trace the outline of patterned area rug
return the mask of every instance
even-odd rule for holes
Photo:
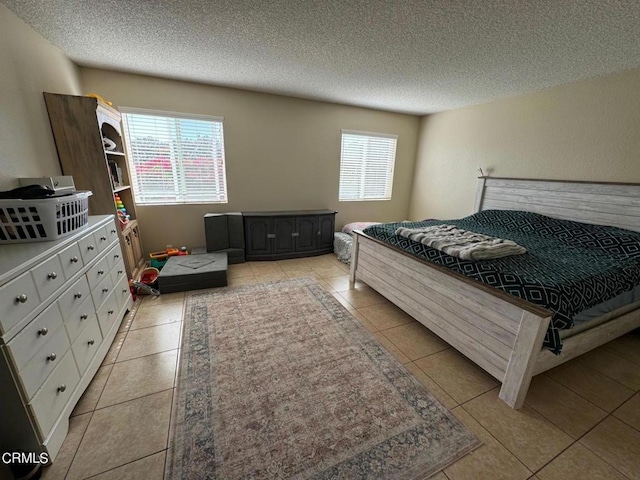
[[[209,292],[193,293],[187,297],[178,384],[174,402],[169,460],[165,479],[230,479],[251,478],[342,479],[369,478],[420,479],[427,478],[480,445],[479,441],[415,379],[328,293],[312,277],[261,284],[224,288]]]

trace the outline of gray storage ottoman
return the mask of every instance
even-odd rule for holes
[[[158,279],[158,287],[161,293],[169,293],[206,288],[227,286],[227,253],[207,253],[199,255],[175,256],[170,257],[160,272]]]

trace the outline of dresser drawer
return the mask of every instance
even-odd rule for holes
[[[112,293],[106,300],[102,306],[97,311],[97,315],[101,331],[105,338],[107,334],[117,319],[119,311],[116,296]]]
[[[80,375],[83,375],[90,362],[98,350],[102,342],[102,338],[97,319],[94,317],[78,337],[71,347]]]
[[[112,282],[115,284],[119,281],[122,276],[126,276],[125,274],[126,272],[123,259],[122,261],[121,259],[112,269],[110,274],[112,279]]]
[[[0,321],[3,332],[7,332],[35,309],[40,304],[34,282],[29,271],[20,276],[0,288]]]
[[[70,279],[83,268],[84,264],[83,265],[79,244],[74,243],[66,248],[58,254],[61,263],[65,278]]]
[[[92,290],[99,284],[107,277],[109,276],[109,268],[106,256],[100,260],[93,266],[87,271],[87,277],[89,285]]]
[[[35,395],[30,403],[32,409],[43,438],[45,438],[53,426],[58,417],[71,397],[72,394],[79,381],[80,377],[70,349],[44,383],[42,387]]]
[[[105,227],[109,238],[109,242],[112,242],[119,238],[118,233],[119,227],[116,222],[111,222],[113,223],[109,224]]]
[[[16,364],[16,368],[19,370],[39,351],[43,348],[59,329],[62,325],[62,318],[57,304],[53,303],[32,321],[17,335],[7,344]]]
[[[63,321],[70,341],[73,342],[81,331],[85,328],[88,323],[88,320],[95,316],[95,308],[91,296],[87,294],[87,297],[78,309],[70,315],[64,317]]]
[[[115,244],[117,245],[109,251],[106,256],[107,257],[108,265],[109,269],[113,269],[116,264],[121,261],[122,261],[122,253],[119,244]]]
[[[81,255],[84,265],[86,265],[94,259],[99,253],[95,239],[93,233],[83,238],[78,241],[78,247],[79,245]]]
[[[93,233],[96,243],[98,247],[99,252],[104,252],[110,244],[110,238],[107,232],[107,227],[103,227]]]
[[[66,332],[64,328],[60,328],[53,335],[50,340],[37,351],[34,356],[20,371],[20,377],[25,388],[28,398],[31,398],[64,356],[70,345]]]
[[[112,293],[113,289],[113,283],[110,276],[107,276],[99,285],[92,289],[92,293],[91,293],[95,306],[99,308],[108,296]]]
[[[114,293],[116,297],[119,309],[123,308],[131,298],[131,294],[127,277],[123,276],[114,287]]]
[[[63,318],[67,318],[69,316],[78,308],[83,304],[86,299],[90,297],[90,289],[87,279],[84,275],[62,294],[58,300],[59,307]]]
[[[63,285],[65,281],[65,279],[59,257],[56,255],[31,270],[32,276],[41,301],[43,301],[49,297],[52,293]]]

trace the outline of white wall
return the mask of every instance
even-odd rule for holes
[[[43,97],[41,92],[46,91],[59,93],[80,94],[80,86],[76,66],[59,50],[23,22],[8,9],[0,3],[0,191],[18,186],[17,178],[60,175],[60,168]]]
[[[420,136],[410,208],[410,219],[435,218],[457,218],[472,213],[478,165],[493,176],[508,177],[624,182],[640,182],[640,68],[627,72],[568,84],[525,95],[503,99],[489,103],[422,117]]]
[[[402,220],[407,216],[420,117],[227,88],[94,69],[80,68],[83,90],[97,92],[116,105],[170,111],[223,116],[229,204],[156,206],[138,206],[137,210],[144,246],[147,252],[162,249],[168,244],[194,246],[204,245],[203,215],[208,212],[265,210],[289,210],[331,208],[338,211],[337,226],[353,221],[385,221]],[[341,129],[399,134],[392,200],[380,202],[338,202],[339,168]]]

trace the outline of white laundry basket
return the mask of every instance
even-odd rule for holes
[[[0,199],[0,244],[34,242],[55,240],[64,237],[85,226],[88,222],[88,199],[92,192],[88,191],[80,191],[70,195],[52,198],[23,200],[19,199]]]

